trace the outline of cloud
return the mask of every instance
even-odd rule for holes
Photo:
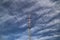
[[[6,14],[6,16],[5,14],[2,18],[1,16],[0,21],[1,19],[0,24],[1,24],[5,22],[10,19],[14,18],[16,16],[10,16]]]
[[[47,40],[51,39],[51,40],[55,38],[60,37],[60,33],[59,35],[60,31],[59,32],[60,23],[60,17],[59,19],[60,15],[59,17],[60,13],[60,9],[59,11],[60,7],[57,5],[60,5],[56,3],[58,2],[53,2],[50,0],[3,0],[3,2],[1,2],[0,6],[1,4],[0,9],[0,40],[28,40],[28,28],[27,30],[28,26],[28,21],[27,20],[29,19],[27,19],[29,12],[32,16],[31,17],[31,25],[32,23],[31,28],[31,33],[32,37],[31,35],[32,40]]]

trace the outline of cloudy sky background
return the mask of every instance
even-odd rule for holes
[[[31,14],[31,36],[32,40],[60,40],[60,0],[0,0],[0,40],[28,40],[28,14]]]

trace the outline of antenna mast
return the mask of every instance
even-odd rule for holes
[[[29,13],[28,18],[28,37],[29,35],[28,40],[31,40],[31,29],[30,31],[31,27],[31,15]]]

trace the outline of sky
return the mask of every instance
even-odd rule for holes
[[[29,38],[28,33],[28,16],[30,13],[31,17],[31,29],[30,27],[31,35],[31,40],[60,40],[60,0],[0,0],[0,40],[28,40],[28,36]]]

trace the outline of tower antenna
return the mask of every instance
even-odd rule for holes
[[[28,40],[31,40],[31,15],[29,13],[28,18]]]

